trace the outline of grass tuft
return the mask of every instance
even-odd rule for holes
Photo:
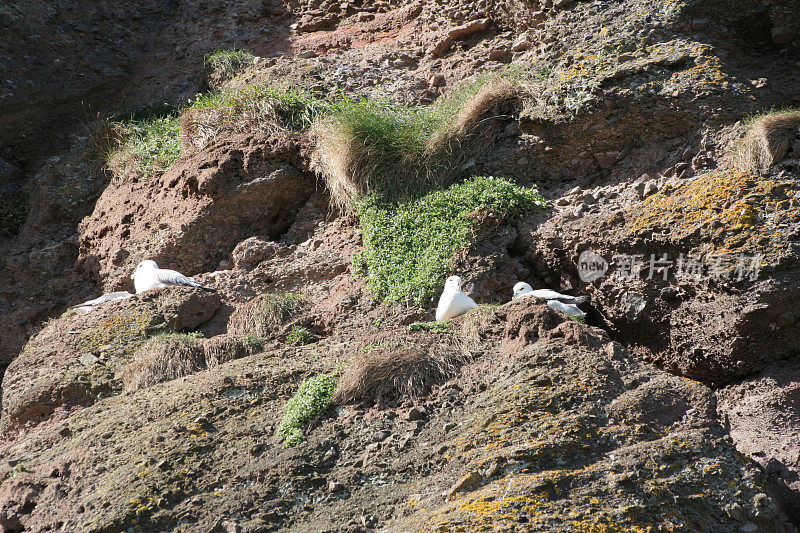
[[[336,389],[336,381],[330,376],[326,374],[321,374],[309,378],[303,381],[298,390],[286,404],[282,420],[277,430],[278,435],[284,438],[284,447],[293,447],[300,443],[304,440],[303,430],[309,421],[326,410]]]
[[[333,199],[341,209],[351,210],[356,200],[366,195],[375,194],[391,199],[409,198],[449,184],[462,174],[471,161],[487,152],[507,121],[519,110],[523,94],[522,85],[518,81],[521,71],[509,69],[499,74],[485,75],[439,99],[430,106],[404,106],[384,100],[346,100],[333,107],[329,116],[315,126],[314,136],[316,148],[314,166],[325,178]]]
[[[278,328],[298,312],[302,302],[298,296],[290,293],[282,292],[274,292],[259,295],[233,313],[229,321],[228,332],[232,334],[248,337],[265,338],[277,332]]]
[[[306,327],[294,325],[296,326],[292,326],[291,330],[286,340],[286,344],[300,346],[307,345],[313,342],[313,337],[311,333]]]
[[[364,249],[354,260],[355,272],[366,273],[368,288],[378,297],[393,302],[411,300],[418,305],[423,305],[438,292],[455,253],[469,245],[472,237],[483,228],[502,223],[546,206],[546,202],[536,189],[520,187],[500,178],[477,176],[452,186],[447,189],[434,191],[418,199],[398,202],[389,202],[372,195],[359,202],[357,211],[362,229]]]
[[[170,333],[158,335],[151,338],[136,351],[131,362],[126,366],[123,372],[123,382],[127,390],[137,390],[148,387],[158,383],[186,376],[205,368],[204,354],[196,336],[192,335]]]
[[[735,149],[734,162],[741,169],[755,172],[766,169],[782,160],[786,155],[793,142],[800,137],[800,110],[782,110],[756,116],[750,119],[746,125],[747,132]]]
[[[165,171],[180,157],[182,150],[180,135],[180,123],[177,109],[167,104],[147,106],[135,111],[117,116],[107,121],[103,130],[104,141],[98,144],[110,144],[106,155],[107,165],[115,174],[124,176],[131,172],[146,177],[151,177]]]
[[[461,353],[452,346],[448,346],[448,341],[438,340],[432,343],[417,345],[411,343],[400,346],[380,346],[359,354],[343,373],[332,401],[337,404],[354,403],[377,403],[419,398],[429,392],[432,385],[450,378],[469,360],[469,356]]]
[[[248,66],[254,64],[256,59],[254,55],[247,51],[235,49],[229,49],[225,50],[221,50],[205,55],[204,60],[204,64],[214,78],[215,83],[220,84],[225,82],[233,78]]]

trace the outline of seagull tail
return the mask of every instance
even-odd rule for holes
[[[589,302],[589,297],[588,295],[584,295],[582,296],[576,297],[574,300],[576,305],[577,304],[582,304],[587,302],[588,300]]]
[[[205,291],[210,292],[217,292],[217,289],[215,288],[209,287],[202,285],[197,285],[197,287]]]

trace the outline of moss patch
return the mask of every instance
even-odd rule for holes
[[[93,353],[105,352],[110,356],[127,360],[139,346],[143,344],[150,336],[159,331],[164,324],[162,319],[149,309],[134,309],[122,310],[120,313],[106,318],[81,334],[80,341],[81,348]]]
[[[418,199],[396,202],[385,201],[374,195],[367,197],[359,203],[357,210],[363,233],[364,251],[354,259],[355,272],[367,275],[369,288],[376,295],[388,301],[399,302],[410,299],[419,304],[423,304],[438,291],[455,252],[469,245],[476,233],[487,227],[505,222],[545,206],[545,201],[536,189],[517,186],[503,179],[491,177],[474,177],[447,189],[432,192]]]

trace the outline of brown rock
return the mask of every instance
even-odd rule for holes
[[[773,27],[771,31],[772,38],[773,44],[785,44],[793,41],[798,31],[794,27],[788,26],[780,26],[778,27]]]
[[[593,154],[598,165],[602,168],[606,169],[611,167],[618,161],[619,157],[619,152],[615,151],[610,151],[608,152],[602,152]]]
[[[446,37],[437,43],[429,50],[429,54],[434,57],[439,57],[445,54],[453,46],[454,41],[451,37]]]
[[[483,481],[483,476],[476,472],[470,472],[457,481],[449,490],[447,494],[447,499],[453,499],[460,494],[458,493],[471,492],[479,488]]]
[[[511,55],[509,49],[503,48],[495,49],[490,51],[487,57],[488,61],[502,62],[510,59]]]
[[[448,39],[456,40],[488,29],[490,23],[490,19],[479,19],[451,29],[448,33]]]

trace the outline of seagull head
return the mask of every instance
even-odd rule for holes
[[[446,279],[445,285],[445,289],[451,289],[460,290],[462,283],[462,279],[458,276],[451,276]]]
[[[152,260],[144,260],[139,263],[136,268],[132,276],[132,279],[135,279],[138,272],[139,273],[148,270],[153,270],[159,268],[156,262]]]
[[[517,282],[513,288],[513,293],[512,300],[516,299],[525,294],[533,290],[531,286],[527,283],[523,282]]]

